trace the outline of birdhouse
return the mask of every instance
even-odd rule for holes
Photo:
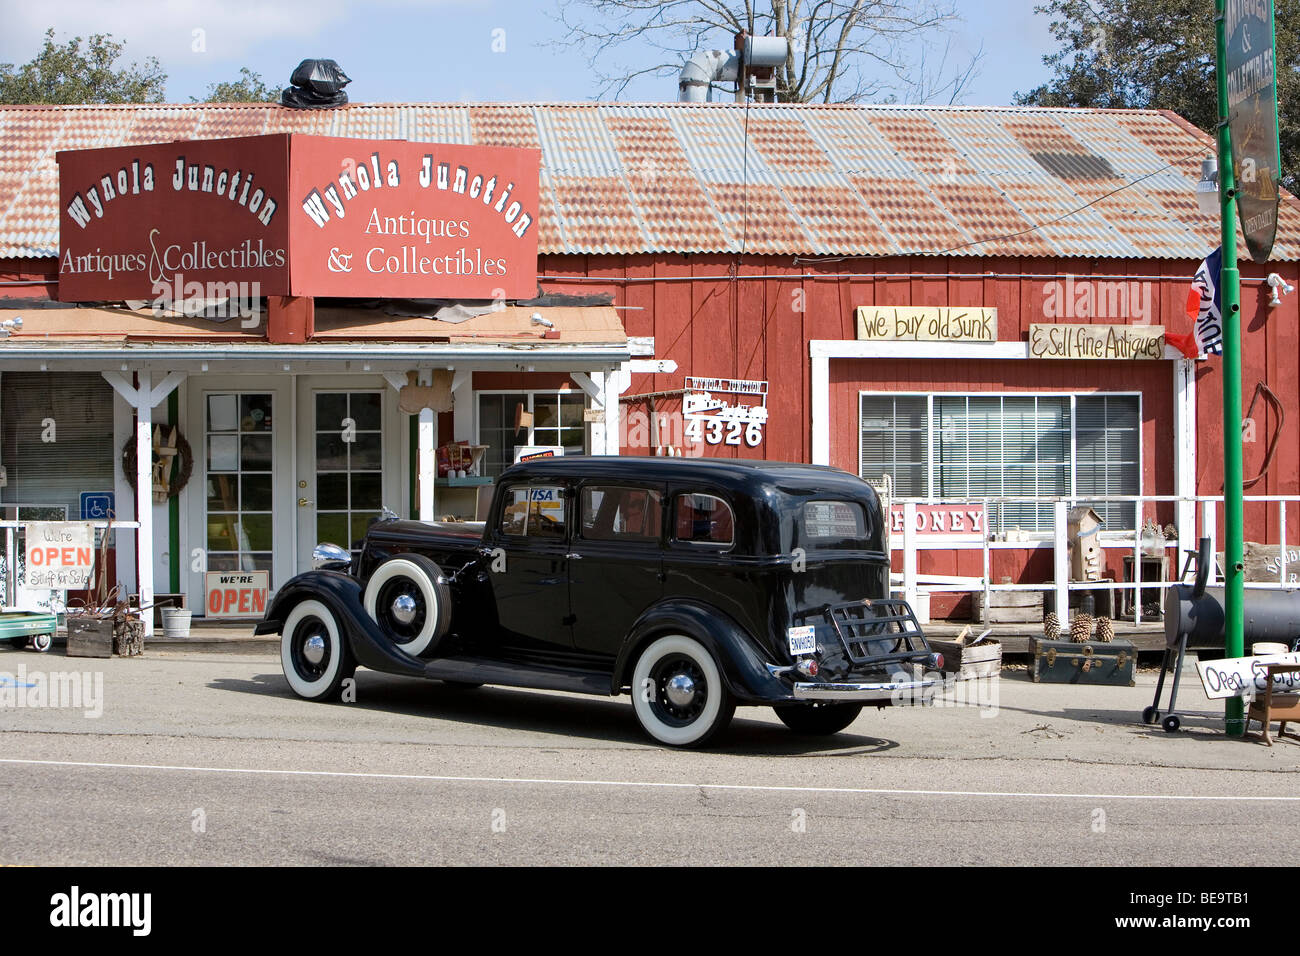
[[[1067,526],[1071,578],[1075,581],[1101,581],[1103,566],[1103,556],[1099,541],[1099,533],[1104,522],[1092,507],[1082,506],[1069,510]]]

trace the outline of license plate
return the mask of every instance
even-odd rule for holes
[[[790,654],[794,656],[815,653],[817,649],[815,635],[815,626],[811,625],[791,627],[787,630]]]

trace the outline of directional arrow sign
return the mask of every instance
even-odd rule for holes
[[[676,372],[678,366],[674,360],[644,359],[632,359],[629,364],[632,373],[670,374]]]

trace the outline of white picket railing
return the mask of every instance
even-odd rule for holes
[[[890,550],[902,552],[903,573],[891,575],[906,600],[915,605],[919,593],[982,592],[986,608],[994,591],[1054,591],[1057,612],[1063,624],[1068,620],[1069,591],[1130,590],[1133,594],[1134,623],[1142,623],[1141,591],[1179,580],[1185,551],[1194,550],[1201,535],[1211,538],[1211,555],[1217,552],[1217,517],[1223,496],[1201,496],[1191,497],[1148,495],[1143,496],[1096,496],[1049,499],[1016,498],[946,499],[941,504],[983,506],[986,517],[982,534],[948,535],[924,534],[916,531],[916,506],[939,503],[914,500],[893,501],[903,509],[903,531],[891,536]],[[1071,581],[1068,542],[1068,513],[1073,506],[1096,503],[1123,503],[1135,506],[1134,532],[1099,533],[1098,545],[1104,550],[1124,550],[1133,553],[1133,581]],[[1142,525],[1149,514],[1147,505],[1174,502],[1179,513],[1180,539],[1165,543],[1170,575],[1157,581],[1142,578]],[[1053,549],[1053,580],[1037,583],[995,583],[991,580],[992,552],[1000,550],[1034,550]],[[1251,505],[1276,505],[1278,512],[1278,541],[1266,543],[1279,549],[1277,581],[1246,582],[1246,588],[1267,589],[1300,588],[1300,560],[1288,562],[1286,506],[1300,501],[1300,495],[1245,496],[1244,501],[1249,518]],[[1011,503],[1052,507],[1052,532],[1030,533],[1021,540],[994,540],[988,521],[997,506]],[[983,574],[981,578],[922,573],[918,571],[918,554],[923,551],[963,551],[981,550]],[[1216,561],[1212,568],[1211,584],[1221,581]]]

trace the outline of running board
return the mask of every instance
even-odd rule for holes
[[[612,674],[602,672],[561,670],[542,667],[517,665],[473,657],[444,657],[426,662],[424,676],[430,679],[565,691],[602,696],[612,696]]]

